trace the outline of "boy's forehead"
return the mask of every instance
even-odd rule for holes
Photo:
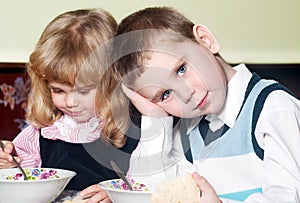
[[[166,83],[170,77],[172,71],[170,69],[160,66],[148,65],[150,66],[147,66],[144,72],[140,75],[135,82],[135,88],[138,89],[142,87],[149,86],[165,86]]]
[[[144,64],[146,67],[146,69],[148,69],[152,67],[159,68],[169,69],[175,67],[173,66],[179,62],[183,57],[182,55],[178,55],[183,53],[178,53],[176,54],[168,52],[160,51],[158,51],[156,50],[151,52],[151,55],[144,60]],[[158,71],[157,68],[156,71]]]
[[[150,46],[152,47],[149,48],[152,52],[154,54],[164,53],[169,55],[178,56],[182,55],[186,50],[182,49],[182,45],[186,44],[187,45],[191,44],[187,42],[172,42],[168,41],[164,40],[166,41],[157,41]]]
[[[186,62],[190,62],[192,63],[196,58],[203,57],[207,57],[207,51],[209,51],[204,48],[203,44],[190,41],[184,41],[180,42],[167,42],[155,43],[155,45],[151,47],[149,56],[144,59],[144,64],[164,64],[165,59],[166,60],[183,60],[183,58]]]
[[[176,56],[171,53],[168,53],[160,51],[152,51],[150,55],[144,61],[145,70],[143,72],[140,76],[135,82],[136,87],[138,86],[139,88],[145,86],[163,86],[170,81],[170,78],[175,74],[171,74],[181,65],[183,56]]]

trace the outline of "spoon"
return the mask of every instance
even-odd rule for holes
[[[26,180],[28,179],[25,172],[18,162],[16,160],[14,157],[15,156],[12,156],[13,160],[13,161],[21,171],[25,181]],[[4,152],[4,144],[0,139],[0,147]]]
[[[124,174],[119,168],[114,161],[110,161],[112,167],[117,174],[125,183],[132,192],[133,188],[131,184]]]

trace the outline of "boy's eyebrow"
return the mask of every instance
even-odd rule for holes
[[[184,59],[184,54],[183,56],[179,56],[181,57],[177,56],[178,59],[172,68],[173,71],[177,71],[178,68],[185,62]]]
[[[151,101],[155,103],[160,101],[161,99],[161,91],[158,91],[154,96],[153,98],[149,98]]]

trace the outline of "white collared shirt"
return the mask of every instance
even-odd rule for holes
[[[300,101],[283,91],[280,90],[270,93],[265,102],[257,123],[255,131],[255,135],[259,145],[264,151],[264,157],[263,164],[265,169],[265,173],[262,187],[263,193],[257,193],[250,196],[243,202],[252,203],[267,203],[274,202],[283,203],[300,202],[300,107]],[[208,116],[207,119],[211,121],[211,127],[216,128],[223,123],[232,127],[237,117],[243,101],[247,86],[252,74],[243,63],[233,68],[237,71],[233,78],[229,81],[227,98],[223,110],[217,114]],[[183,153],[180,138],[180,132],[175,128],[173,134],[169,133],[170,127],[164,127],[164,130],[157,131],[156,138],[160,137],[161,143],[155,142],[156,150],[159,145],[163,150],[166,145],[168,149],[172,148],[169,152],[175,151],[178,153],[170,153],[171,155],[178,156],[172,159],[178,161],[173,167],[165,168],[159,171],[138,176],[139,181],[148,181],[153,185],[167,177],[179,175],[197,170],[179,153]],[[147,157],[147,154],[136,153],[138,150],[133,153],[132,162],[143,164],[143,157]],[[187,134],[196,126],[201,118],[196,118],[191,121]],[[137,149],[141,147],[147,148],[151,150],[151,143],[143,142],[143,132],[141,141]],[[161,119],[166,124],[172,125],[172,118],[169,117]],[[237,201],[225,199],[221,199],[225,203],[232,203]],[[129,173],[134,172],[134,167],[130,167]],[[167,139],[166,136],[172,136],[172,139]],[[162,150],[161,154],[167,152]],[[163,159],[155,161],[165,161]],[[160,157],[168,157],[163,155]],[[148,165],[151,165],[148,160]],[[166,142],[172,141],[173,143]]]
[[[218,114],[212,114],[205,116],[206,120],[210,121],[209,127],[212,128],[210,129],[214,131],[218,129],[225,124],[229,127],[233,127],[233,126],[238,115],[240,109],[242,105],[244,99],[245,93],[248,83],[252,77],[252,73],[248,70],[244,64],[240,64],[240,65],[233,67],[236,71],[236,72],[233,78],[228,82],[227,89],[227,95],[226,100],[222,109]],[[191,125],[189,129],[188,134],[195,126]],[[195,120],[199,120],[199,118],[195,118]],[[195,124],[198,125],[198,122]]]

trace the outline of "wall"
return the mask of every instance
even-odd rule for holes
[[[222,47],[221,53],[226,60],[232,63],[246,62],[249,63],[300,63],[300,11],[300,0],[199,0],[127,0],[125,1],[115,0],[28,0],[24,1],[16,0],[1,1],[0,14],[0,62],[28,62],[28,57],[46,24],[57,15],[65,11],[79,8],[96,7],[101,7],[112,13],[118,21],[130,13],[139,9],[149,6],[172,6],[179,10],[196,23],[201,23],[207,25],[221,43]]]
[[[205,24],[214,34],[222,46],[221,55],[229,62],[233,64],[244,62],[249,64],[250,69],[258,73],[265,78],[273,78],[290,88],[300,98],[299,78],[300,74],[300,11],[300,0],[183,0],[100,0],[9,0],[1,2],[0,13],[0,86],[7,85],[13,88],[26,87],[26,83],[20,86],[23,80],[19,80],[20,68],[25,64],[10,64],[14,63],[23,63],[28,61],[29,54],[33,51],[35,44],[44,28],[54,17],[63,12],[70,10],[82,8],[99,7],[106,9],[114,15],[118,22],[130,13],[149,6],[171,6],[176,8],[196,23]],[[23,121],[26,104],[18,92],[12,94],[0,92],[0,120],[3,125],[0,126],[1,134],[1,139],[12,139],[19,131]],[[26,88],[21,88],[22,95],[26,92]],[[3,101],[6,95],[7,100]]]

